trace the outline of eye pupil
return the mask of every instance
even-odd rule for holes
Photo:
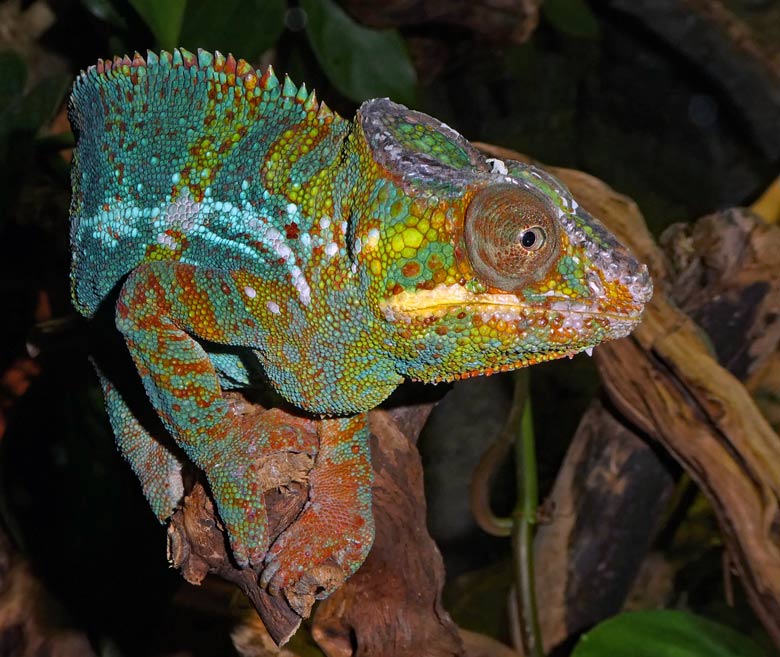
[[[543,245],[545,241],[545,232],[541,226],[535,226],[525,231],[521,234],[519,242],[521,246],[526,250],[533,251],[540,249]]]

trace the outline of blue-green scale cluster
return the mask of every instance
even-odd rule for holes
[[[263,244],[265,226],[283,227],[290,219],[288,199],[267,192],[259,173],[268,150],[281,133],[304,120],[308,114],[299,101],[286,98],[273,77],[265,89],[245,89],[242,77],[236,77],[232,91],[223,94],[220,85],[226,84],[226,74],[196,67],[171,66],[166,59],[149,58],[147,66],[126,67],[103,74],[92,68],[75,83],[70,109],[71,120],[80,137],[73,168],[72,234],[74,298],[81,312],[90,316],[119,279],[145,260],[167,259],[214,266],[253,267],[273,278],[279,274],[261,265],[277,261],[279,256]],[[333,116],[333,133],[310,153],[304,166],[312,173],[312,166],[330,164],[348,123]],[[294,219],[305,233],[318,218],[297,213]],[[303,253],[299,259],[306,262],[311,254]]]

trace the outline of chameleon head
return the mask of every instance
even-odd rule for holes
[[[614,236],[579,206],[562,183],[540,169],[517,162],[486,159],[455,131],[427,116],[385,100],[366,103],[359,112],[359,127],[380,187],[365,192],[386,209],[379,222],[363,216],[356,231],[362,246],[359,256],[373,274],[372,293],[378,311],[388,326],[402,375],[424,381],[442,381],[512,369],[588,350],[601,342],[627,336],[639,322],[644,306],[652,297],[652,283],[647,271]]]

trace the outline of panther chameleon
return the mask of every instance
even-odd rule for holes
[[[68,113],[77,138],[72,171],[72,294],[75,307],[88,318],[105,309],[122,335],[151,405],[178,449],[156,439],[107,374],[98,371],[119,449],[137,474],[156,516],[164,522],[182,500],[182,461],[188,459],[204,472],[237,564],[255,569],[272,594],[289,588],[329,559],[350,576],[364,560],[372,544],[371,471],[366,416],[405,379],[439,382],[509,370],[573,354],[631,333],[653,291],[648,271],[601,224],[580,207],[563,184],[539,167],[487,158],[453,129],[429,116],[382,98],[365,101],[351,122],[337,115],[305,88],[227,55],[181,50],[100,61],[78,77],[73,90]],[[315,419],[319,441],[306,504],[295,522],[269,546],[266,514],[255,465],[274,450],[295,451],[300,435],[289,413],[260,413],[247,429],[222,391],[268,384],[301,416]]]

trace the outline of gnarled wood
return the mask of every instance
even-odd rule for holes
[[[727,546],[751,604],[774,641],[780,644],[780,503],[780,438],[771,428],[740,381],[717,362],[699,328],[666,296],[665,285],[673,285],[660,263],[662,255],[647,234],[630,216],[601,212],[600,216],[641,259],[650,264],[656,284],[655,296],[646,309],[645,319],[631,337],[599,347],[594,354],[606,389],[613,403],[640,429],[660,441],[703,489],[714,506]],[[590,197],[578,195],[575,185],[585,174],[560,172],[584,207],[597,214]]]

